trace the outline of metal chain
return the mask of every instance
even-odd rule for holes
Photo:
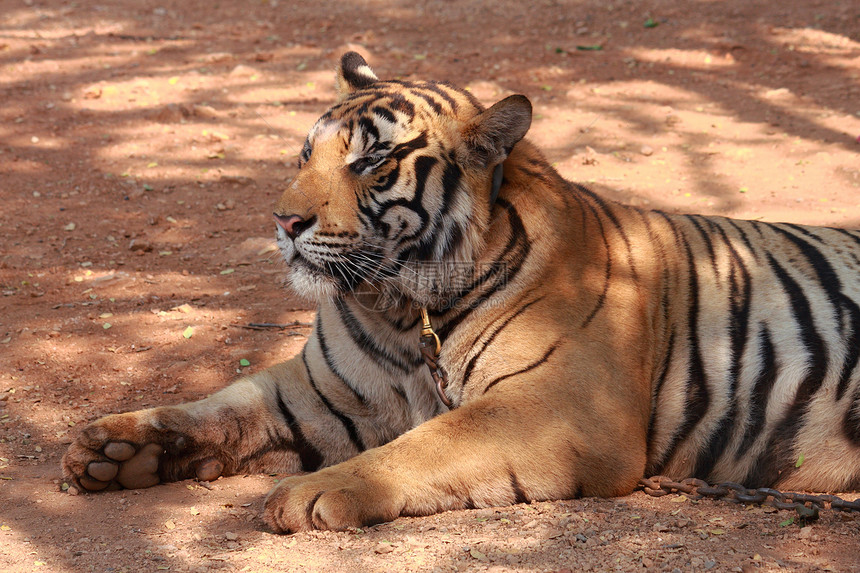
[[[834,495],[824,494],[817,495],[792,492],[784,492],[770,488],[761,488],[751,489],[735,482],[723,482],[713,485],[697,478],[687,478],[677,482],[667,476],[658,476],[640,479],[638,487],[650,496],[659,497],[673,493],[682,493],[695,500],[707,498],[735,503],[767,505],[780,509],[795,510],[801,518],[811,522],[818,519],[820,510],[825,509],[860,513],[860,499],[848,501]]]

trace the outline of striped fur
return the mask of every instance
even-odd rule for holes
[[[437,82],[380,81],[358,54],[344,57],[336,77],[340,99],[312,128],[300,158],[300,172],[277,203],[278,239],[294,290],[319,304],[313,333],[300,356],[194,403],[110,416],[86,427],[63,459],[65,475],[81,488],[139,487],[166,480],[247,472],[315,472],[283,480],[266,500],[265,519],[277,531],[344,527],[445,510],[586,495],[624,495],[646,472],[814,491],[860,489],[860,232],[647,211],[613,203],[561,178],[524,137],[532,109],[523,96],[512,96],[486,110],[465,91]],[[418,306],[426,306],[443,344],[439,363],[447,373],[451,412],[441,404],[418,350]],[[504,175],[498,200],[492,202],[493,171],[503,162]]]

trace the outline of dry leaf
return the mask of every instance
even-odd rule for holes
[[[470,550],[470,555],[475,559],[482,562],[488,562],[489,560],[487,556],[479,550],[473,548],[471,549]]]

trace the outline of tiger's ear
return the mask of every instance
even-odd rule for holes
[[[512,95],[498,102],[469,121],[462,131],[463,138],[469,150],[472,161],[484,167],[488,167],[501,163],[508,155],[516,143],[524,137],[530,127],[532,114],[532,105],[524,95]]]
[[[374,73],[362,56],[356,52],[347,52],[341,58],[339,66],[336,72],[336,88],[339,100],[342,100],[354,92],[358,90],[366,88],[378,81],[378,77]]]

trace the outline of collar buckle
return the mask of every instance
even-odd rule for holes
[[[448,384],[447,374],[443,368],[438,365],[438,360],[441,349],[441,342],[438,336],[433,329],[429,319],[429,315],[427,309],[423,307],[420,310],[422,322],[421,334],[419,338],[419,349],[426,364],[435,383],[438,396],[446,407],[451,408],[453,404],[445,391]]]

